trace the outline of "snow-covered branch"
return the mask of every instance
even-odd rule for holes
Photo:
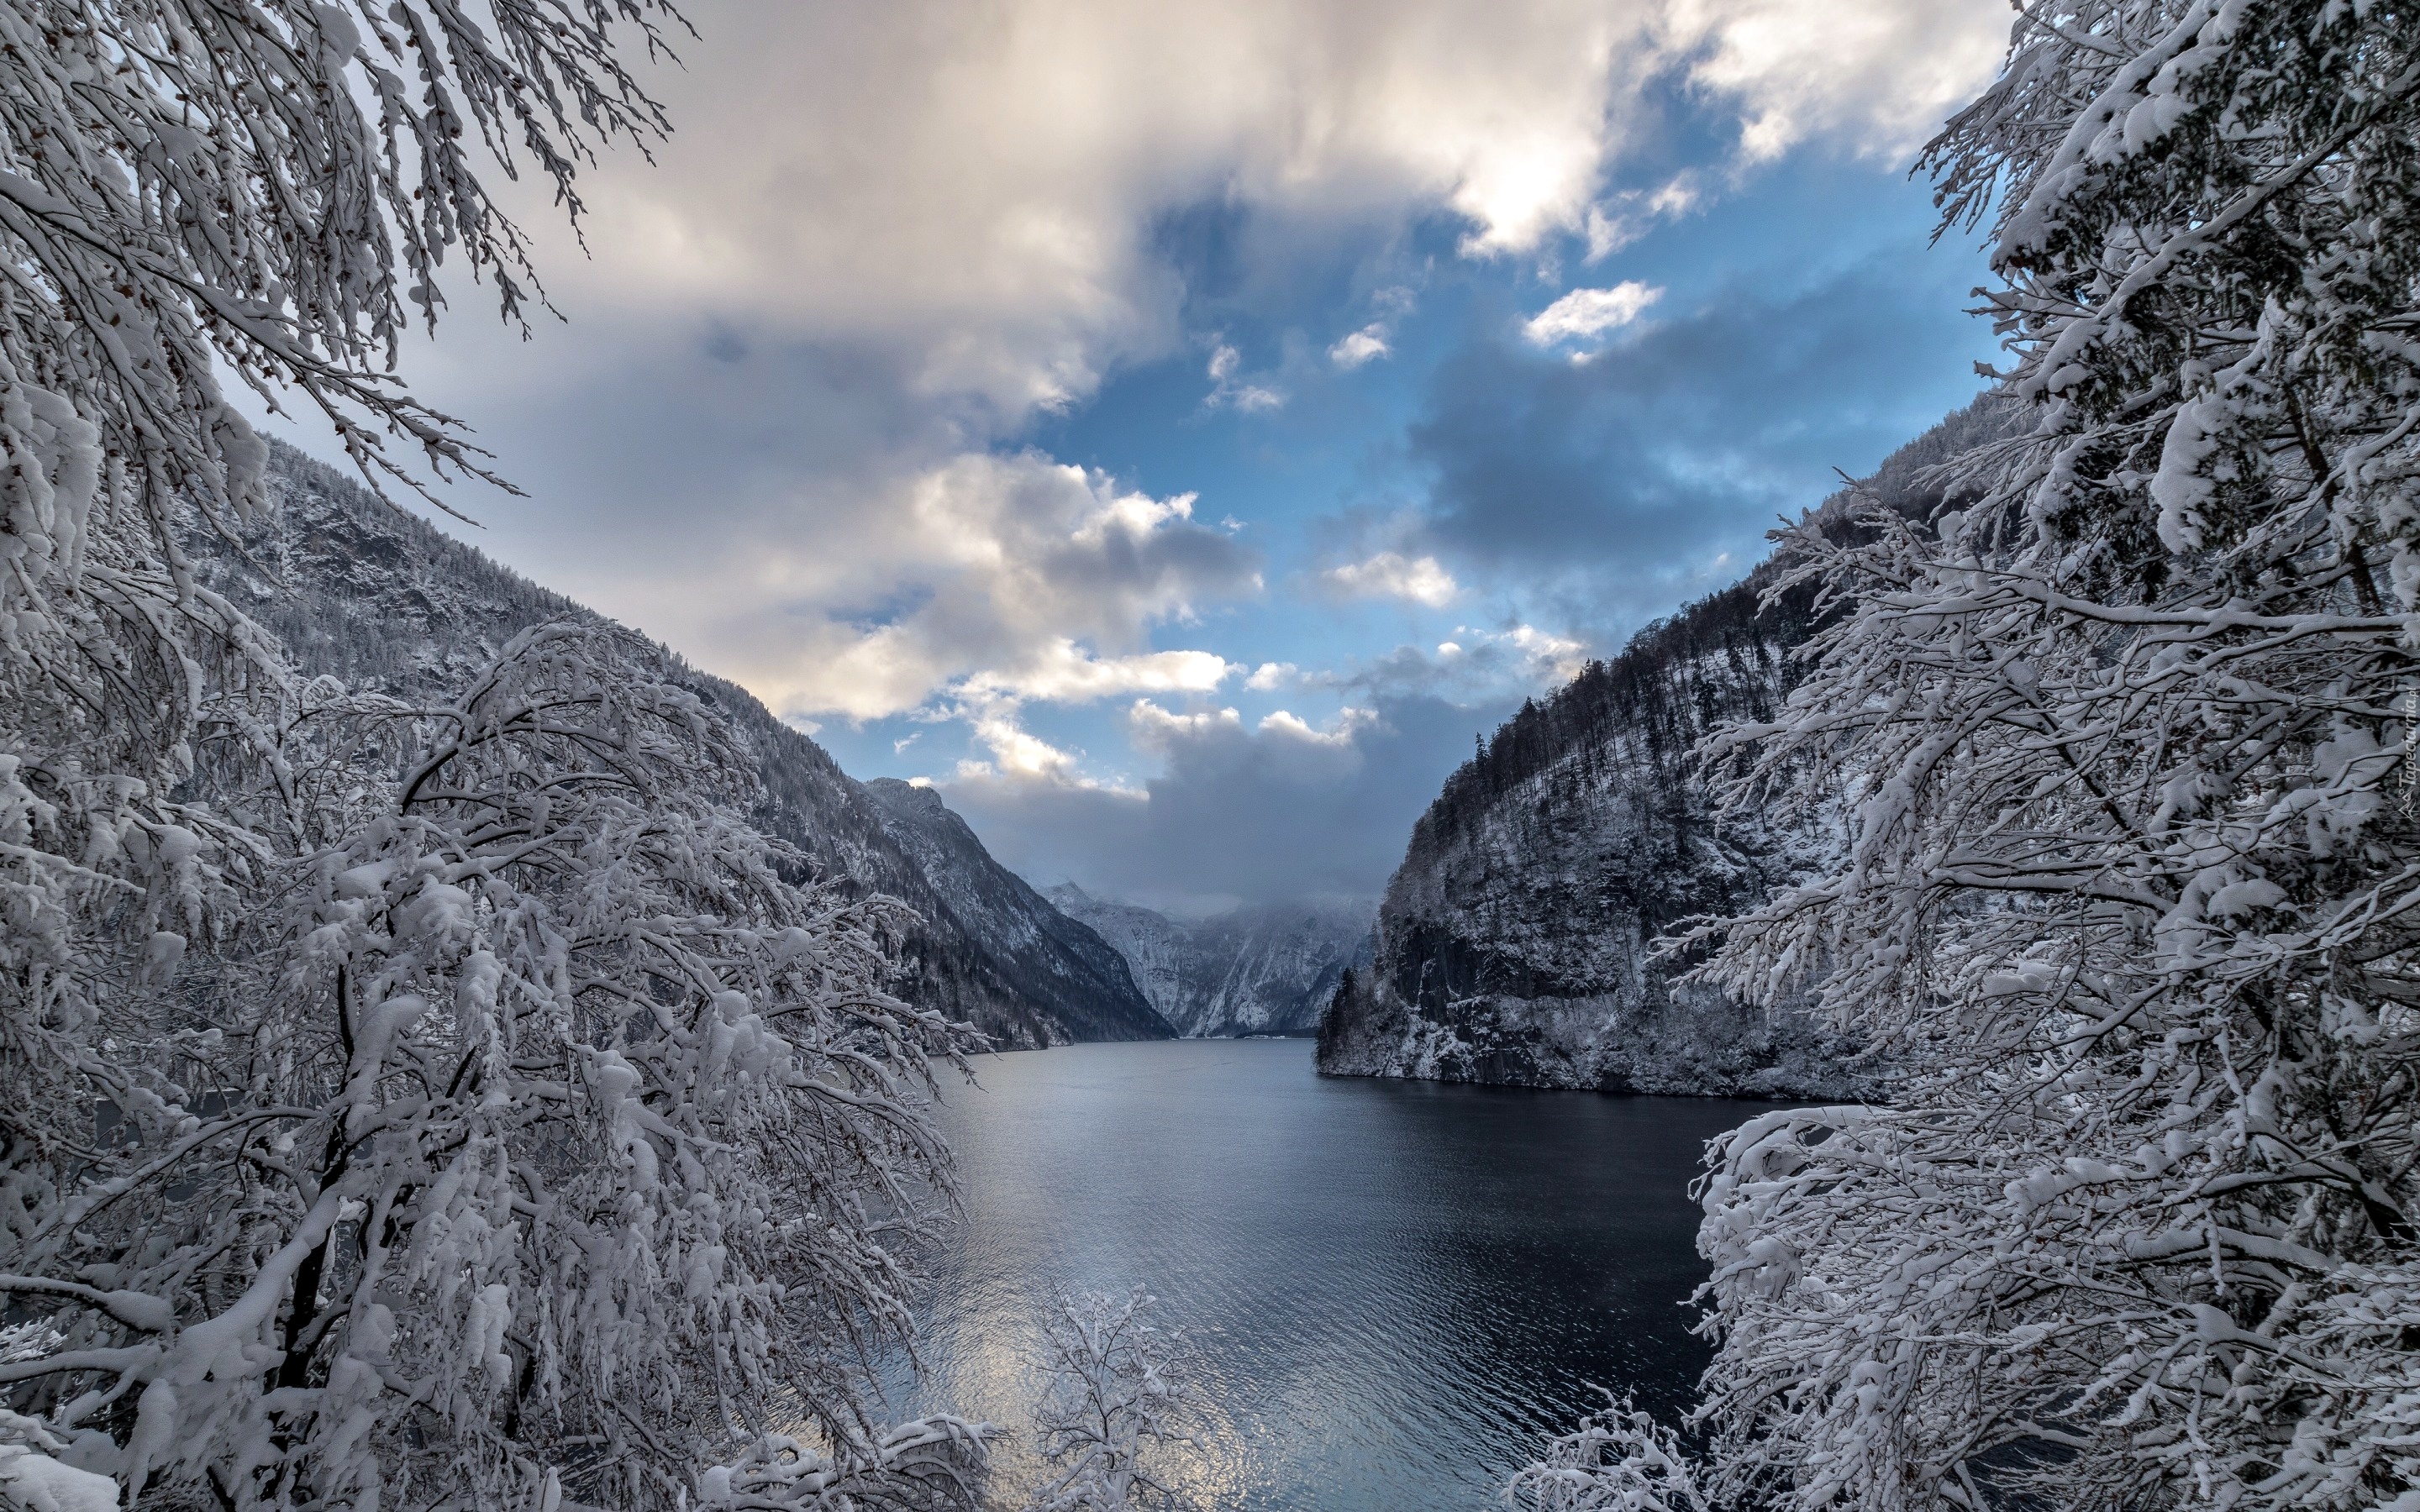
[[[2076,0],[2025,8],[2000,83],[1953,122],[1929,157],[1952,219],[1998,211],[1994,306],[2016,359],[2006,388],[2032,407],[2032,433],[1949,465],[1950,507],[1915,522],[1879,505],[1790,532],[1784,582],[1820,584],[1831,617],[1781,717],[1718,739],[1730,805],[1846,817],[1838,865],[1694,936],[1717,947],[1705,976],[1757,996],[1817,981],[1826,1011],[1900,1070],[1890,1106],[1776,1112],[1721,1141],[1705,1188],[1708,1327],[1720,1343],[1703,1407],[1715,1503],[1875,1507],[2376,1506],[2420,1487],[2411,1428],[2420,1255],[2420,848],[2412,755],[2420,733],[2420,118],[2412,18],[2395,6]]]

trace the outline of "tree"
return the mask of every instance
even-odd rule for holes
[[[1536,1512],[1700,1512],[1709,1504],[1698,1487],[1699,1470],[1677,1437],[1626,1399],[1610,1399],[1604,1410],[1587,1416],[1574,1432],[1551,1440],[1542,1457],[1522,1468],[1506,1489],[1502,1499],[1507,1508],[1534,1508]]]
[[[189,912],[218,898],[243,848],[213,816],[177,795],[191,777],[195,716],[210,686],[284,678],[277,649],[232,606],[194,585],[178,543],[190,524],[227,532],[262,512],[265,446],[225,399],[216,373],[234,373],[268,398],[301,393],[326,416],[366,473],[398,475],[380,433],[401,438],[436,470],[481,470],[453,422],[413,402],[386,373],[411,310],[434,325],[439,264],[457,249],[516,319],[534,291],[521,236],[493,205],[473,169],[471,134],[512,174],[516,149],[543,171],[576,217],[575,167],[615,136],[645,144],[665,123],[617,57],[616,32],[634,32],[650,54],[673,11],[659,0],[497,0],[483,25],[454,5],[281,0],[31,0],[0,12],[0,1012],[12,1035],[45,1018],[90,1019],[116,983],[142,973],[153,933],[119,927],[163,887],[178,890]],[[41,1133],[3,1125],[12,1154]]]
[[[1056,1297],[1043,1334],[1050,1381],[1035,1411],[1044,1454],[1056,1474],[1029,1500],[1027,1512],[1111,1512],[1182,1505],[1174,1492],[1142,1463],[1155,1447],[1183,1439],[1181,1420],[1190,1402],[1173,1336],[1161,1335],[1144,1317],[1156,1301],[1139,1288],[1124,1300],[1098,1293]]]
[[[1847,530],[1790,532],[1783,584],[1818,585],[1833,618],[1782,717],[1718,739],[1733,807],[1777,804],[1844,832],[1838,866],[1693,937],[1719,945],[1705,975],[1758,997],[1817,977],[1825,1011],[1899,1069],[1888,1106],[1772,1112],[1720,1140],[1705,1188],[1708,1325],[1720,1343],[1704,1385],[1713,1502],[1815,1507],[2368,1507],[2420,1499],[2420,837],[2411,802],[2420,719],[2420,21],[2396,0],[2070,0],[2023,8],[2005,70],[1929,151],[1949,221],[1996,215],[1994,313],[2016,356],[2003,387],[2036,413],[2033,432],[1948,465],[1956,501],[1927,528],[1875,506]]]
[[[906,1333],[905,1255],[948,1173],[922,1107],[933,1056],[956,1057],[965,1031],[888,998],[876,933],[888,905],[802,884],[803,859],[745,824],[753,759],[712,710],[654,671],[655,651],[611,626],[556,623],[523,634],[450,706],[418,708],[322,684],[271,712],[212,707],[204,728],[244,756],[273,711],[279,782],[242,815],[265,906],[230,920],[197,964],[167,950],[147,994],[109,1004],[104,1037],[53,1031],[27,1059],[51,1074],[42,1157],[12,1162],[6,1288],[39,1309],[44,1338],[0,1377],[137,1496],[155,1480],[240,1505],[340,1505],[388,1497],[482,1507],[852,1504],[856,1492],[954,1489],[973,1432],[947,1420],[881,1430],[857,1406],[868,1350]]]
[[[506,1508],[908,1505],[954,1494],[980,1434],[947,1418],[883,1429],[862,1409],[863,1357],[903,1327],[905,1262],[948,1172],[922,1108],[933,1057],[959,1055],[968,1032],[884,995],[883,902],[848,903],[740,818],[757,784],[753,753],[657,651],[597,624],[553,625],[519,639],[454,699],[418,706],[295,675],[273,640],[188,571],[183,541],[261,518],[265,450],[219,390],[217,372],[318,408],[367,476],[484,471],[454,422],[417,404],[386,373],[408,318],[435,322],[439,264],[456,252],[516,320],[537,295],[521,239],[473,172],[474,153],[535,163],[576,220],[575,168],[608,140],[645,144],[665,126],[619,57],[678,19],[661,0],[493,0],[476,12],[424,0],[35,0],[0,10],[0,1498],[86,1507],[116,1485],[153,1506],[450,1505]]]
[[[39,994],[86,992],[109,942],[75,926],[93,872],[115,876],[101,827],[166,824],[209,837],[174,812],[200,680],[218,671],[273,677],[277,662],[240,614],[192,585],[178,542],[187,511],[223,531],[261,512],[265,446],[225,398],[216,373],[233,373],[271,403],[300,393],[325,416],[365,473],[402,477],[380,435],[398,437],[433,469],[484,472],[453,421],[412,401],[388,373],[409,320],[436,321],[439,267],[451,249],[491,284],[509,319],[536,293],[522,237],[482,187],[472,154],[491,151],[509,175],[526,154],[576,219],[575,168],[617,136],[644,147],[666,124],[618,57],[616,32],[634,33],[650,54],[675,13],[663,0],[496,0],[484,25],[454,5],[281,0],[30,0],[0,14],[0,811],[13,847],[8,885],[24,943],[0,957],[0,968],[45,975]]]

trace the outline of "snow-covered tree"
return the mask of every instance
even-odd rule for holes
[[[217,817],[184,801],[197,710],[213,683],[278,681],[282,660],[239,611],[192,582],[178,535],[194,523],[227,530],[261,508],[265,446],[225,400],[219,378],[232,373],[271,400],[304,394],[366,471],[394,472],[381,435],[396,436],[437,471],[477,465],[451,422],[412,402],[387,372],[410,316],[434,321],[438,265],[456,250],[516,318],[533,288],[520,235],[490,202],[473,167],[479,152],[535,163],[575,215],[574,168],[608,139],[650,140],[664,124],[616,54],[622,39],[651,53],[672,12],[659,0],[495,0],[475,14],[446,3],[281,0],[30,0],[0,9],[0,1034],[92,1014],[115,984],[142,974],[158,932],[132,928],[171,893],[188,914],[205,908],[245,863]],[[0,1124],[12,1154],[41,1132]]]
[[[275,659],[238,612],[194,586],[178,545],[191,515],[224,531],[260,510],[266,449],[222,393],[221,374],[234,374],[273,405],[300,394],[330,421],[365,471],[398,474],[382,443],[392,435],[435,471],[479,467],[453,422],[413,402],[389,372],[409,320],[435,321],[439,265],[454,250],[517,319],[535,288],[522,238],[479,183],[476,156],[535,165],[576,217],[575,168],[606,141],[650,141],[665,125],[619,56],[618,43],[656,51],[659,26],[677,19],[661,0],[494,0],[475,14],[447,3],[276,0],[30,0],[0,9],[0,823],[11,928],[0,945],[0,975],[41,1003],[85,997],[120,962],[89,894],[153,885],[148,851],[131,857],[105,831],[174,827],[210,853],[210,833],[169,799],[187,774],[191,720],[204,681],[231,660],[239,676],[274,675]]]
[[[754,795],[751,753],[648,648],[597,625],[553,625],[517,640],[451,704],[419,708],[296,677],[272,641],[189,572],[181,540],[258,518],[265,450],[218,386],[229,373],[273,404],[302,395],[369,475],[481,470],[452,422],[413,402],[388,372],[409,319],[435,322],[439,264],[456,254],[516,320],[535,294],[522,239],[481,187],[474,158],[535,168],[576,219],[575,168],[599,146],[664,130],[622,58],[678,19],[662,1],[35,0],[0,8],[0,1501],[90,1503],[112,1476],[144,1505],[758,1506],[895,1504],[951,1493],[974,1439],[949,1420],[877,1429],[860,1409],[862,1357],[904,1322],[902,1260],[947,1172],[921,1106],[932,1056],[956,1054],[961,1033],[883,995],[882,903],[847,903],[738,817]]]
[[[1993,307],[2015,358],[2003,386],[2036,414],[2032,433],[1950,465],[1957,503],[1928,525],[1874,507],[1851,531],[1814,521],[1790,537],[1791,582],[1821,583],[1834,615],[1782,719],[1723,741],[1733,804],[1779,804],[1844,825],[1840,864],[1712,931],[1711,978],[1757,996],[1819,979],[1825,1010],[1899,1071],[1888,1105],[1772,1112],[1721,1140],[1705,1191],[1710,1321],[1720,1346],[1706,1381],[1713,1502],[1826,1508],[2420,1506],[2420,824],[2414,814],[2420,655],[2420,17],[2398,0],[2054,0],[2023,6],[2003,76],[1930,150],[1949,219],[1995,217]]]
[[[1139,1288],[1124,1299],[1096,1292],[1057,1296],[1043,1331],[1048,1383],[1034,1412],[1045,1458],[1054,1469],[1051,1478],[1031,1497],[1026,1512],[1114,1512],[1182,1505],[1180,1499],[1145,1463],[1156,1447],[1185,1441],[1184,1420],[1192,1404],[1177,1337],[1162,1334],[1146,1316],[1156,1301]]]
[[[116,1475],[146,1504],[312,1506],[395,1502],[495,1508],[831,1505],[954,1491],[975,1436],[947,1419],[885,1431],[859,1411],[867,1352],[905,1332],[905,1255],[947,1174],[923,1110],[933,1057],[957,1054],[960,1031],[885,995],[881,902],[853,903],[804,880],[802,860],[745,824],[754,763],[717,714],[662,675],[659,652],[610,626],[557,623],[522,634],[449,706],[418,708],[321,683],[272,702],[231,698],[205,708],[202,767],[268,748],[277,778],[239,818],[253,878],[241,917],[190,916],[170,897],[155,921],[210,936],[207,953],[156,949],[147,990],[107,999],[98,1024],[40,1025],[10,1061],[37,1080],[37,1147],[11,1150],[0,1282],[46,1336],[0,1366],[0,1381],[84,1468]]]
[[[1699,1469],[1674,1433],[1626,1399],[1613,1399],[1606,1408],[1584,1418],[1576,1430],[1551,1440],[1539,1458],[1521,1468],[1503,1493],[1504,1506],[1539,1512],[1704,1512],[1709,1505],[1698,1487]]]

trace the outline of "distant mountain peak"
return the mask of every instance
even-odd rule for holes
[[[1142,905],[1094,897],[1070,881],[1047,888],[1046,896],[1072,918],[1084,921],[1125,957],[1137,983],[1161,1013],[1187,1038],[1310,1033],[1347,967],[1367,960],[1374,903],[1312,898],[1244,905],[1202,918],[1176,918]]]

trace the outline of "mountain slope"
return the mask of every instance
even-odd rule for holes
[[[1730,912],[1826,856],[1838,839],[1732,818],[1718,825],[1690,752],[1699,737],[1731,719],[1770,719],[1793,681],[1790,654],[1814,629],[1812,596],[1803,591],[1761,609],[1770,570],[1765,568],[1640,633],[1618,656],[1592,665],[1543,703],[1529,703],[1452,778],[1419,823],[1380,907],[1374,960],[1333,997],[1321,1022],[1318,1064],[1323,1072],[1706,1095],[1846,1096],[1859,1086],[1852,1045],[1834,1041],[1796,1008],[1767,1016],[1705,986],[1673,980],[1687,964],[1653,958],[1651,943],[1694,915]],[[1937,501],[1922,485],[1922,470],[2000,433],[2002,412],[1979,401],[1896,453],[1864,487],[1906,514],[1926,515]],[[1845,495],[1823,506],[1839,518]]]
[[[1200,921],[1181,922],[1141,906],[1093,898],[1071,883],[1045,892],[1063,912],[1088,924],[1124,955],[1143,993],[1186,1038],[1310,1033],[1346,970],[1364,956],[1373,922],[1368,904],[1326,899],[1247,906]]]
[[[1064,914],[1021,878],[994,863],[970,828],[931,790],[891,778],[865,782],[864,790],[881,814],[886,832],[942,894],[949,915],[985,941],[992,952],[1057,1002],[1068,1006],[1081,1039],[1169,1038],[1176,1032],[1138,987],[1123,956],[1084,923]],[[1123,1005],[1115,1020],[1101,1019],[1095,1011],[1076,1018],[1075,1006],[1113,1001]],[[1149,1029],[1147,1036],[1130,1032],[1138,1024]]]
[[[664,659],[690,687],[723,710],[757,748],[766,786],[759,820],[855,891],[888,893],[915,910],[922,921],[895,943],[901,970],[893,990],[978,1026],[1004,1049],[1098,1039],[1166,1038],[1171,1031],[1132,982],[1116,955],[994,861],[974,839],[944,855],[911,856],[897,840],[881,806],[810,738],[784,724],[737,686],[688,668],[667,651]],[[302,669],[405,694],[427,694],[460,679],[517,631],[545,619],[593,612],[520,577],[418,519],[391,508],[334,470],[280,445],[271,462],[282,523],[237,551],[210,538],[196,543],[197,571],[281,637]]]

